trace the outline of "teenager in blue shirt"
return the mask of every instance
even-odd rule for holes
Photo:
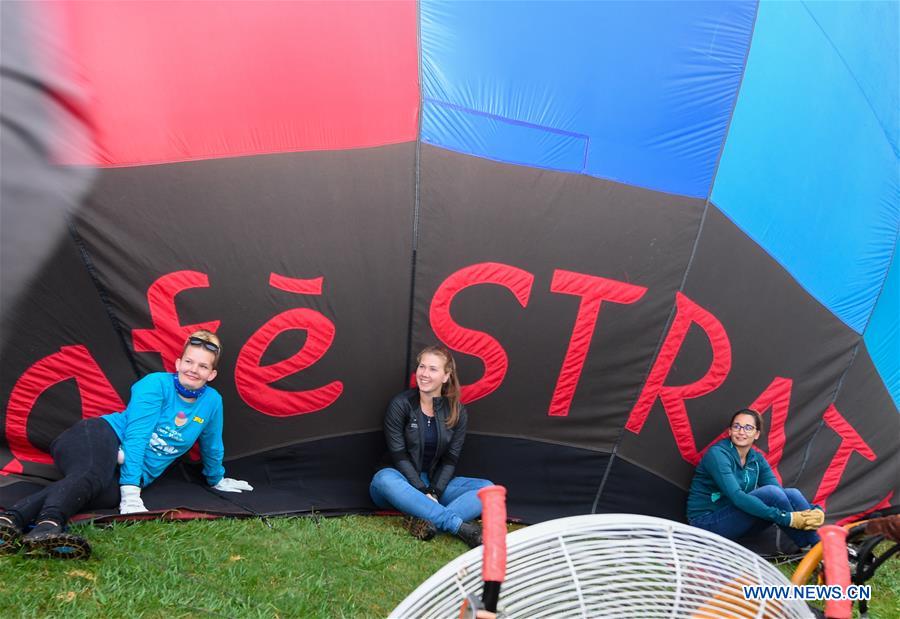
[[[811,506],[798,489],[781,487],[764,456],[751,448],[764,427],[759,412],[745,408],[733,415],[729,429],[729,436],[714,444],[705,454],[698,465],[690,487],[687,504],[687,516],[690,524],[730,539],[735,539],[756,534],[773,524],[779,526],[801,549],[815,544],[819,539],[815,531],[824,521],[824,512],[817,506]]]
[[[0,513],[0,554],[14,552],[23,544],[30,553],[41,552],[60,558],[87,557],[91,549],[84,539],[64,533],[67,521],[84,507],[109,508],[118,504],[120,513],[125,514],[147,511],[141,498],[141,490],[159,477],[170,464],[198,442],[207,484],[218,490],[228,492],[252,491],[252,487],[245,482],[224,477],[222,432],[223,422],[222,397],[208,383],[216,377],[221,345],[219,338],[208,330],[191,333],[186,341],[174,374],[161,372],[147,375],[132,386],[130,402],[124,411],[79,421],[51,443],[50,452],[63,478]],[[30,523],[35,523],[30,532],[21,536]]]

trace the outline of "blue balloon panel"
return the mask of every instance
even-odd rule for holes
[[[421,4],[422,84],[423,92],[422,141],[449,149],[499,161],[585,174],[665,192],[707,198],[741,77],[756,10],[756,2],[639,3],[617,2],[441,2],[424,0]]]
[[[894,152],[898,154],[898,138],[900,134],[900,90],[897,86],[896,76],[900,75],[900,55],[898,51],[898,33],[900,29],[900,3],[893,1],[820,2],[805,2],[804,6],[823,31],[853,76],[883,128]]]
[[[900,272],[900,242],[894,245],[894,258],[882,291],[866,330],[864,338],[869,353],[896,406],[900,409],[900,323]]]
[[[864,84],[874,76],[867,74],[871,68],[888,66],[899,52],[896,35],[883,48],[871,49],[864,37],[852,39],[831,34],[822,27],[839,21],[824,16],[837,15],[850,19],[848,4],[861,10],[865,3],[822,3],[815,5],[816,18],[803,2],[763,2],[760,8],[743,84],[711,197],[718,207],[777,260],[798,280],[799,284],[855,331],[862,333],[870,317],[888,271],[897,235],[899,192],[897,155],[888,137],[896,128],[886,132]],[[835,48],[835,41],[865,47],[878,58],[857,65],[848,64],[847,58],[860,58],[858,53]],[[898,90],[898,74],[880,75],[884,90]],[[883,6],[883,20],[897,15],[889,3],[874,3]]]

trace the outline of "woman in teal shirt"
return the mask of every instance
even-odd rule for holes
[[[729,429],[729,436],[714,444],[705,454],[698,465],[690,487],[687,504],[687,516],[690,524],[730,539],[735,539],[756,534],[773,524],[779,526],[801,549],[815,544],[819,539],[815,531],[824,521],[824,512],[817,506],[811,506],[799,490],[781,486],[763,455],[751,448],[763,429],[762,418],[756,410],[743,409],[733,415]]]

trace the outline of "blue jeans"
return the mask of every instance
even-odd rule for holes
[[[774,523],[751,515],[731,504],[716,511],[704,514],[690,519],[690,524],[730,539],[736,539],[759,534]],[[778,486],[763,486],[748,493],[769,506],[773,506],[785,512],[802,511],[812,507],[799,490],[792,488],[782,488]],[[817,543],[819,539],[818,533],[777,525],[798,547],[803,548]]]
[[[481,514],[482,506],[476,492],[481,488],[492,485],[490,481],[482,479],[462,477],[453,477],[440,497],[439,502],[435,502],[410,484],[402,473],[393,468],[384,468],[376,473],[370,485],[370,495],[374,503],[381,508],[394,508],[406,514],[431,521],[439,530],[455,534],[463,522],[475,519]],[[423,472],[420,476],[425,486],[429,485],[427,474]]]

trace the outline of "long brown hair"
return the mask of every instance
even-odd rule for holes
[[[419,364],[422,358],[425,354],[434,354],[444,358],[445,364],[445,371],[450,374],[448,381],[442,385],[441,394],[447,401],[449,413],[446,423],[446,428],[452,428],[458,423],[460,408],[460,393],[461,389],[457,373],[456,365],[452,355],[446,347],[437,345],[429,345],[422,349],[418,354],[416,358]]]

